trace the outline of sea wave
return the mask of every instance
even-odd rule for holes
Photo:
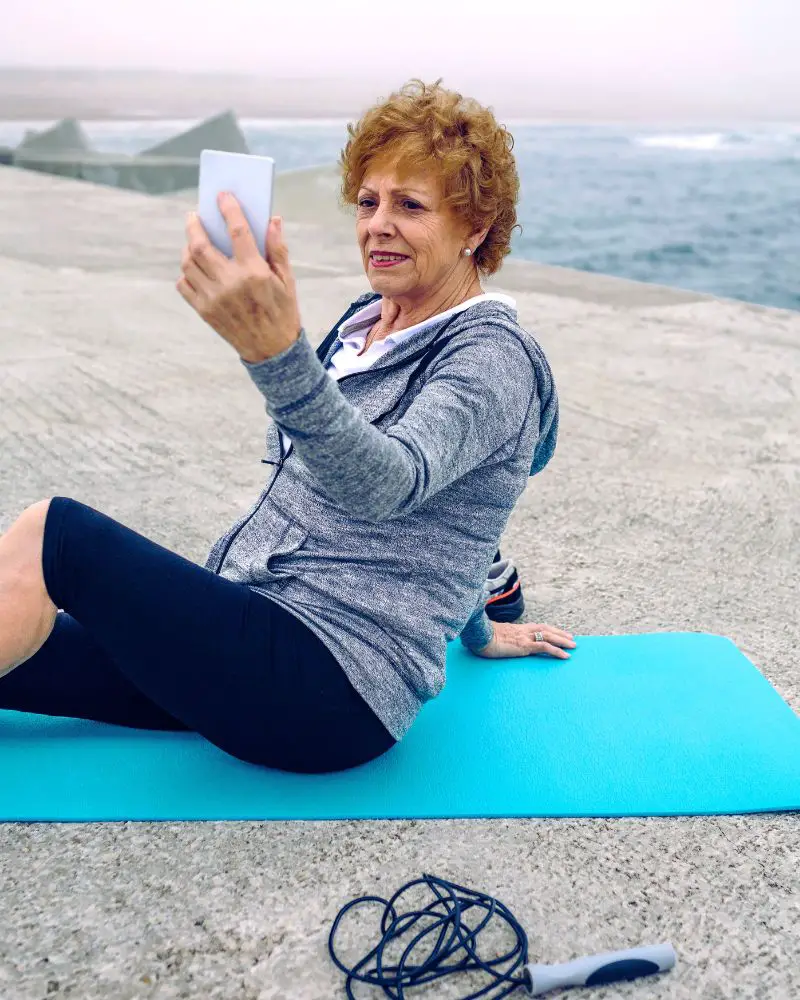
[[[654,148],[697,151],[710,151],[741,150],[746,147],[754,150],[778,147],[784,149],[800,145],[800,127],[788,127],[774,130],[694,132],[647,134],[638,134],[632,137],[632,142],[638,146]]]
[[[515,125],[515,154],[523,190],[517,212],[522,231],[514,236],[513,253],[521,258],[681,287],[791,309],[800,309],[797,275],[800,271],[800,234],[791,221],[797,216],[797,171],[800,166],[800,123],[740,121],[733,123],[650,122],[582,125],[575,123]],[[239,121],[252,152],[274,156],[281,174],[325,164],[324,176],[335,177],[335,164],[346,136],[343,122],[246,118]],[[169,120],[81,121],[91,147],[99,151],[134,154],[199,123],[195,120],[176,118]],[[0,146],[17,146],[28,128],[40,130],[53,122],[0,121]],[[302,211],[313,215],[317,187]],[[327,204],[336,204],[334,183]]]
[[[651,264],[674,263],[678,261],[685,263],[691,262],[702,267],[711,267],[713,262],[694,244],[685,242],[681,243],[665,243],[661,245],[637,249],[631,256],[634,261],[643,261]]]
[[[725,133],[705,133],[707,134],[683,135],[678,134],[672,135],[637,136],[633,138],[634,144],[649,147],[700,150],[711,150],[720,148],[725,143]]]

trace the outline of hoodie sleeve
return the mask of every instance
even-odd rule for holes
[[[350,515],[377,522],[407,515],[451,483],[472,470],[522,430],[530,408],[539,406],[535,369],[524,346],[513,332],[495,321],[487,320],[468,326],[438,359],[427,381],[399,421],[383,431],[372,425],[346,398],[320,362],[304,331],[284,352],[254,364],[241,361],[266,401],[266,408],[276,425],[290,436],[300,459],[326,492]]]
[[[468,620],[459,637],[462,644],[468,649],[473,652],[483,649],[493,639],[494,631],[492,623],[485,611],[485,603],[483,598]]]

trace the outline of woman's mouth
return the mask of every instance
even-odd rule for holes
[[[394,266],[408,259],[405,255],[389,253],[385,253],[371,252],[369,258],[370,262],[374,267],[383,268]]]

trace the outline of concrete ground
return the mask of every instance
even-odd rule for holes
[[[583,954],[669,940],[679,954],[676,969],[662,976],[573,993],[575,997],[702,1000],[800,997],[800,823],[796,814],[637,819],[73,824],[1,824],[0,996],[12,1000],[199,997],[229,1000],[343,998],[343,978],[327,955],[327,935],[340,906],[361,893],[385,896],[425,870],[487,892],[506,903],[529,933],[531,961],[561,962]],[[555,372],[561,400],[561,434],[555,459],[529,486],[513,513],[501,546],[519,565],[528,607],[524,620],[554,622],[583,635],[700,629],[728,635],[800,713],[797,604],[800,563],[800,314],[511,260],[492,284],[517,296],[521,321],[539,337]],[[175,290],[188,197],[156,198],[2,167],[0,184],[0,531],[31,502],[55,494],[73,496],[197,562],[262,487],[263,403],[231,348],[196,317]],[[348,221],[336,210],[332,172],[319,169],[280,179],[278,198],[297,275],[303,319],[315,344],[364,284]],[[357,958],[375,943],[376,927],[365,924],[344,955]],[[456,997],[468,989],[433,986],[423,996]]]

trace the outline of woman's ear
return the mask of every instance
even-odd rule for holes
[[[470,238],[470,244],[474,243],[473,254],[477,249],[483,243],[494,221],[493,219],[486,227],[479,231],[474,232]]]

